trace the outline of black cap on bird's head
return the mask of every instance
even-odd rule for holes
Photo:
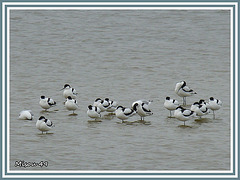
[[[185,109],[181,106],[179,106],[175,109]]]
[[[39,120],[42,120],[46,118],[44,116],[40,116]]]
[[[64,86],[64,90],[66,87],[72,87],[68,84],[65,84]]]
[[[102,99],[100,98],[98,98],[94,101],[96,102]]]
[[[215,99],[212,97],[210,97],[210,100],[213,101]]]
[[[170,100],[170,97],[168,96],[167,95],[166,100]]]
[[[117,106],[117,108],[115,109],[123,108],[123,106]]]
[[[194,102],[193,105],[199,105],[199,102]]]
[[[92,109],[92,105],[89,105],[88,107],[91,111]]]
[[[61,89],[60,90],[60,91],[68,87],[70,88],[71,86],[69,84],[65,84],[63,88]]]
[[[72,100],[72,97],[70,96],[68,96],[67,99]]]
[[[199,104],[205,103],[205,100],[201,99],[199,100]]]
[[[41,96],[41,99],[45,99],[45,96]]]

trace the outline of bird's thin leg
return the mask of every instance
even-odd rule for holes
[[[184,107],[186,105],[186,101],[184,96],[183,98],[183,103]]]
[[[215,119],[215,114],[213,110],[213,119]]]

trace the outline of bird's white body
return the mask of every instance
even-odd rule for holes
[[[96,118],[94,119],[99,118],[101,117],[100,111],[101,112],[100,108],[96,106],[89,105],[88,107],[87,114],[90,118]]]
[[[201,105],[199,102],[195,102],[191,107],[191,110],[195,112],[198,117],[199,115],[200,119],[201,117],[208,114],[209,113],[209,109],[208,109],[206,104],[202,103]]]
[[[117,118],[121,119],[123,121],[134,115],[136,112],[133,110],[132,109],[120,106],[118,106],[115,112]]]
[[[146,101],[148,100],[138,100],[132,103],[132,107],[135,106],[133,105],[137,103],[138,104],[142,104],[143,103],[148,106],[154,101],[150,100]]]
[[[193,111],[186,109],[185,109],[180,106],[175,110],[174,114],[175,118],[176,118],[181,121],[184,121],[184,125],[185,125],[185,121],[186,121],[190,120],[194,115],[195,117],[195,115],[194,111]]]
[[[135,101],[132,105],[133,110],[137,112],[136,113],[141,117],[141,121],[142,119],[143,121],[145,116],[149,116],[153,114],[149,108],[149,104],[150,105],[152,101],[138,100],[139,101]]]
[[[42,116],[37,120],[36,125],[37,129],[38,129],[43,132],[46,132],[52,129],[53,125],[54,126],[52,122],[44,117],[45,116]]]
[[[66,101],[65,103],[65,107],[70,111],[73,111],[73,114],[75,110],[79,108],[78,107],[77,100],[71,98],[71,96],[69,96]]]
[[[208,105],[207,104],[208,108],[209,108],[214,111],[217,110],[219,110],[221,108],[222,104],[221,100],[216,99],[211,97],[209,100]]]
[[[185,81],[180,81],[182,82],[178,82],[175,87],[175,92],[178,96],[183,97],[183,105],[186,105],[186,97],[191,96],[194,94],[198,94],[196,92],[191,89],[191,88],[187,86]]]
[[[104,98],[106,99],[99,101],[101,100],[95,101],[94,105],[95,105],[100,108],[101,112],[107,111],[107,109],[111,107],[110,104],[109,99],[108,98]]]
[[[166,97],[164,104],[164,107],[170,111],[170,117],[172,117],[172,113],[171,112],[175,110],[177,110],[175,109],[179,106],[179,102],[178,101],[174,99],[170,99],[170,97]]]
[[[186,97],[191,96],[194,94],[196,94],[196,92],[191,89],[191,88],[187,86],[185,81],[180,81],[182,82],[178,82],[175,87],[175,92],[178,96],[182,97]]]
[[[41,96],[39,103],[39,104],[42,108],[46,110],[56,105],[56,103],[53,99],[49,98],[44,97],[46,96]]]
[[[70,84],[65,84],[63,90],[64,88],[63,95],[65,99],[66,97],[66,100],[69,96],[73,99],[76,99],[77,95],[77,94],[76,90],[69,85]]]
[[[214,98],[212,97],[210,97],[208,104],[207,102],[207,107],[213,111],[213,117],[215,120],[215,111],[220,109],[222,105],[222,101]]]
[[[179,106],[179,102],[177,100],[173,99],[168,99],[170,100],[166,99],[164,103],[164,107],[167,109],[172,111],[173,110],[177,110],[175,109]]]
[[[98,98],[94,101],[93,106],[97,106],[98,107],[102,100],[103,99]]]
[[[31,110],[24,110],[20,112],[19,115],[19,119],[24,120],[33,120],[34,116]]]
[[[114,112],[116,109],[118,105],[119,104],[115,101],[109,100],[110,105],[109,106],[106,111],[109,112]]]

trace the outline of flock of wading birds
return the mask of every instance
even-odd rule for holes
[[[189,87],[187,85],[185,81],[177,82],[175,89],[175,93],[179,96],[183,98],[183,105],[179,105],[179,102],[175,99],[171,99],[170,97],[166,97],[164,104],[165,108],[170,111],[170,118],[175,118],[179,120],[184,122],[184,127],[186,121],[194,117],[201,117],[208,114],[212,111],[213,113],[213,119],[215,119],[215,111],[220,109],[222,105],[221,101],[212,97],[210,97],[208,102],[202,99],[197,102],[193,103],[189,109],[184,108],[186,105],[186,97],[196,94],[196,92]],[[97,122],[101,122],[101,112],[108,112],[114,114],[118,119],[122,120],[122,123],[126,123],[125,119],[126,120],[133,115],[138,114],[141,118],[141,120],[135,122],[140,122],[144,123],[144,117],[149,116],[153,114],[149,107],[152,101],[138,100],[132,103],[132,107],[130,108],[121,106],[115,101],[113,101],[108,98],[103,99],[97,98],[93,103],[93,104],[88,106],[87,115],[95,121]],[[79,107],[76,100],[77,94],[76,90],[68,84],[65,84],[63,88],[63,95],[66,100],[64,104],[67,110],[72,111],[76,115],[74,112]],[[36,121],[36,126],[42,133],[51,130],[54,125],[51,121],[43,116],[42,116]],[[53,99],[42,96],[40,98],[39,105],[46,111],[50,108],[56,105],[56,103]],[[22,110],[19,115],[19,119],[28,120],[33,120],[33,114],[31,110]]]

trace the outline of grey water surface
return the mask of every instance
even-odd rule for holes
[[[231,126],[230,113],[231,109],[230,96],[231,91],[230,32],[230,11],[226,10],[10,10],[10,148],[10,170],[142,170],[230,170],[231,154],[230,140]],[[169,112],[163,105],[166,96],[177,99],[181,104],[183,100],[174,93],[175,84],[184,79],[198,94],[187,98],[188,107],[194,102],[201,98],[207,100],[212,96],[219,99],[223,102],[222,108],[216,112],[216,120],[210,114],[200,121],[193,119],[186,122],[186,127],[182,127],[183,123],[173,118],[168,118]],[[148,124],[138,123],[123,123],[114,116],[107,116],[103,113],[102,122],[90,123],[86,113],[88,105],[92,104],[95,99],[106,97],[115,100],[121,105],[130,107],[133,101],[141,99],[152,100],[151,108],[153,115],[145,118]],[[79,107],[74,117],[63,105],[64,99],[60,90],[67,82],[78,91],[77,99]],[[35,126],[37,119],[42,115],[51,120],[56,126],[47,134],[42,134]],[[38,104],[41,94],[52,98],[57,102],[57,106],[45,113]],[[18,114],[22,109],[31,109],[34,114],[34,121],[18,120]],[[15,165],[21,160],[27,162],[47,162],[47,166],[41,166],[23,168]],[[140,120],[138,115],[128,118],[129,122]]]

